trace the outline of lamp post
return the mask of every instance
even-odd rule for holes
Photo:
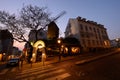
[[[120,42],[119,38],[116,39],[117,45],[117,49],[119,46],[119,40]]]
[[[58,39],[57,42],[59,46],[59,63],[61,60],[61,39]]]

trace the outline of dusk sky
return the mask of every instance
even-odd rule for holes
[[[23,6],[24,3],[24,5],[28,5],[30,4],[34,6],[35,5],[41,7],[48,7],[49,13],[50,11],[53,17],[60,13],[60,12],[64,11],[68,12],[60,18],[58,19],[57,24],[60,29],[63,37],[64,35],[65,29],[67,25],[69,18],[75,18],[79,16],[87,19],[88,20],[94,21],[100,24],[104,25],[105,28],[107,28],[108,35],[110,39],[120,38],[120,7],[120,0],[0,0],[0,10],[4,10],[12,14],[12,13],[16,13],[17,14]]]

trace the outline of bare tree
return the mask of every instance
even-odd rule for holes
[[[34,30],[36,31],[35,35],[36,33],[36,39],[37,41],[37,37],[38,29],[42,29],[40,28],[47,26],[45,25],[51,22],[49,21],[51,21],[49,17],[51,15],[46,11],[44,10],[48,9],[46,7],[42,7],[42,8],[35,6],[30,5],[26,6],[23,6],[23,7],[17,17],[15,14],[11,14],[5,11],[0,11],[0,23],[10,31],[13,35],[13,39],[18,41],[19,42],[27,42],[27,45],[28,43],[30,49],[28,59],[28,61],[29,63],[32,56],[32,50],[33,48],[30,43],[26,38],[25,34],[28,28],[30,30]]]
[[[49,17],[50,15],[49,11],[48,13],[46,9],[48,8],[46,7],[42,7],[40,8],[36,6],[29,5],[24,7],[23,7],[20,14],[21,16],[20,15],[21,19],[22,23],[23,23],[23,27],[31,28],[32,30],[36,30],[41,28],[47,24],[51,21]]]
[[[19,18],[16,17],[15,14],[9,14],[9,13],[4,11],[0,11],[0,21],[3,26],[4,24],[4,28],[5,26],[13,35],[14,39],[20,42],[26,42],[27,41],[24,36],[25,32],[20,23]]]
[[[23,7],[20,12],[19,16],[17,16],[14,14],[9,14],[8,12],[4,11],[0,11],[0,21],[4,26],[5,24],[5,26],[13,35],[14,39],[20,42],[28,42],[28,41],[25,37],[25,31],[26,33],[25,29],[26,30],[25,28],[28,28],[30,30],[36,30],[37,33],[37,30],[41,28],[47,24],[51,21],[49,17],[50,16],[50,12],[49,14],[46,9],[48,8],[46,7],[42,7],[42,8],[35,6],[29,5],[27,6],[23,6]]]
[[[41,7],[41,8],[37,6],[27,5],[28,6],[23,6],[22,10],[21,8],[19,15],[18,13],[17,16],[15,14],[11,14],[5,11],[0,11],[0,23],[4,25],[4,27],[6,27],[13,35],[13,39],[14,39],[20,42],[26,42],[28,43],[30,48],[31,48],[29,53],[30,55],[28,60],[30,61],[30,59],[32,55],[32,50],[33,48],[28,40],[27,40],[25,35],[27,31],[27,29],[36,31],[35,33],[36,41],[37,39],[38,41],[37,36],[39,29],[44,29],[42,30],[46,29],[46,27],[50,22],[55,21],[63,15],[66,13],[64,12],[60,13],[57,17],[53,17],[53,18],[50,17],[50,13],[47,11],[47,7]]]
[[[20,16],[21,23],[24,28],[29,28],[30,30],[34,30],[35,32],[36,37],[35,35],[36,39],[37,40],[38,40],[37,36],[38,32],[38,29],[40,29],[44,27],[45,26],[47,26],[45,25],[51,22],[50,15],[51,14],[47,11],[47,7],[41,7],[41,8],[36,6],[28,5],[29,6],[25,6],[21,9]]]

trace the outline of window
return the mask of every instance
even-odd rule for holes
[[[92,30],[91,25],[89,28],[91,32]]]
[[[99,42],[97,40],[97,45],[99,45]]]
[[[89,34],[86,34],[86,38],[89,38]]]
[[[71,49],[72,53],[79,53],[80,51],[79,47],[72,47]]]
[[[86,25],[85,27],[86,31],[88,31],[88,27]]]
[[[80,24],[80,30],[83,30],[83,26],[84,25]]]
[[[101,30],[102,35],[103,34],[103,30]]]
[[[98,30],[97,28],[97,33],[100,34],[99,28]]]
[[[85,48],[86,46],[85,41],[86,40],[82,39],[82,43]]]
[[[97,35],[96,38],[97,39],[98,39]]]
[[[96,31],[95,27],[94,29],[93,27],[94,31],[95,33]]]
[[[95,45],[95,40],[92,40],[92,44]]]
[[[84,38],[84,34],[81,34],[81,37]]]
[[[91,46],[91,43],[89,39],[88,41],[88,45]]]
[[[104,31],[104,34],[107,35],[106,31]]]

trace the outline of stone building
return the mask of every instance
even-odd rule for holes
[[[68,24],[65,31],[65,37],[73,37],[79,40],[80,42],[80,44],[83,50],[86,51],[95,51],[99,49],[105,49],[110,47],[110,44],[107,32],[107,29],[103,26],[105,25],[98,24],[98,23],[93,21],[87,20],[84,18],[79,17],[75,18],[70,18],[68,22]]]

